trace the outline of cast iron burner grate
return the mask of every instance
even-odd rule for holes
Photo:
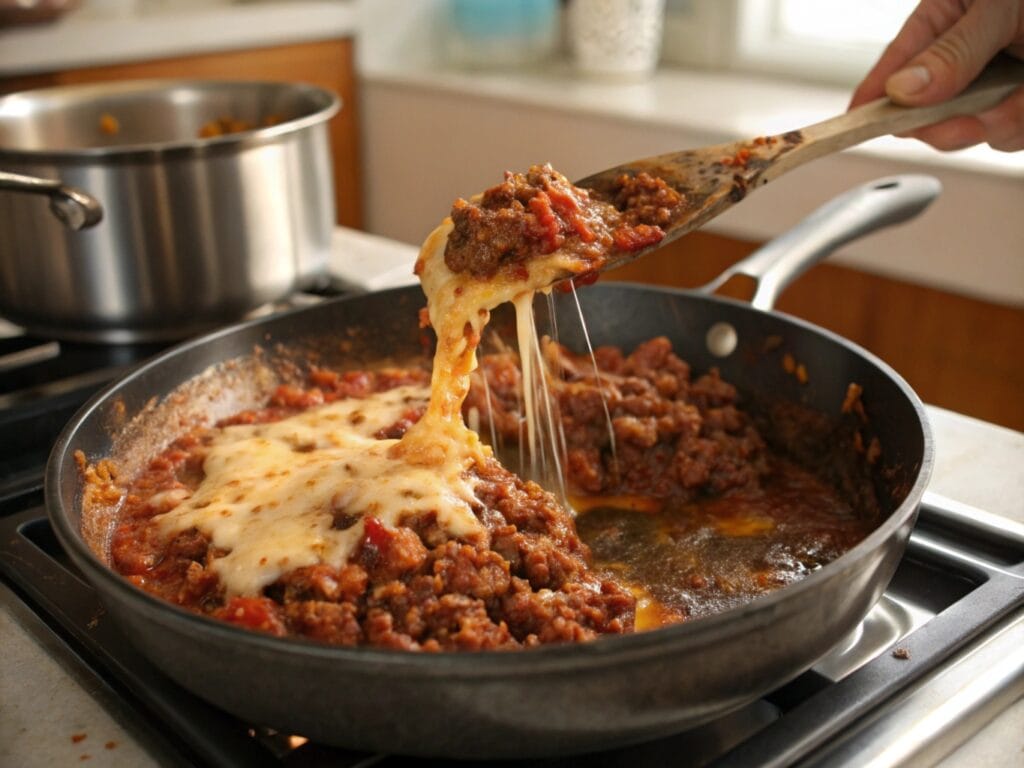
[[[671,765],[708,766],[863,764],[880,750],[910,759],[926,750],[949,749],[968,735],[948,729],[928,737],[899,723],[915,723],[926,709],[951,703],[942,698],[943,686],[975,692],[957,705],[956,720],[976,727],[1024,691],[1024,534],[989,515],[928,494],[905,556],[886,594],[858,630],[809,671],[755,703],[704,726],[673,737],[612,751],[550,761],[532,760],[522,765],[615,766]],[[429,766],[432,761],[344,751],[246,724],[209,705],[168,680],[126,641],[59,545],[47,520],[38,481],[31,490],[0,491],[0,574],[74,660],[127,711],[140,741],[171,764],[225,766]]]

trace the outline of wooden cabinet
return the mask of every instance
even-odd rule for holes
[[[353,40],[341,39],[162,59],[0,79],[0,92],[6,93],[38,87],[142,78],[234,79],[304,82],[333,91],[342,99],[342,110],[328,123],[333,159],[338,224],[361,229],[363,221],[363,208],[360,160],[358,100],[353,55]]]

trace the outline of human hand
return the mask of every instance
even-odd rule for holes
[[[1000,50],[1024,60],[1024,0],[921,0],[876,64],[856,89],[850,103],[850,109],[885,95],[897,103],[909,106],[924,106],[947,100],[965,88]],[[985,142],[997,150],[1012,151],[1024,149],[1024,90],[1024,86],[1012,92],[1001,104],[977,115],[952,118],[907,134],[942,150],[954,150]]]

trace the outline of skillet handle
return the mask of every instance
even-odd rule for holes
[[[794,227],[727,269],[716,278],[697,290],[711,294],[736,274],[755,279],[757,287],[750,305],[765,311],[772,309],[777,298],[787,286],[809,268],[846,243],[882,228],[909,220],[925,209],[941,192],[942,187],[938,179],[927,175],[908,174],[882,178],[852,189],[819,208]]]

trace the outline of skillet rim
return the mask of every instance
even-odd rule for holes
[[[172,620],[177,618],[220,641],[246,645],[272,656],[295,653],[328,661],[365,665],[374,675],[415,673],[423,677],[474,678],[581,671],[657,655],[670,646],[690,644],[700,648],[736,624],[758,626],[780,613],[824,580],[838,576],[914,520],[934,466],[935,454],[933,434],[922,401],[906,381],[888,364],[850,340],[810,322],[776,310],[758,310],[746,302],[687,289],[628,282],[609,281],[598,284],[618,290],[654,291],[672,296],[725,305],[737,310],[775,316],[805,333],[817,335],[856,354],[888,377],[911,405],[921,426],[922,454],[915,480],[898,506],[871,533],[839,557],[800,580],[726,611],[648,631],[600,638],[584,643],[571,643],[505,651],[457,651],[421,652],[361,647],[330,646],[301,638],[269,636],[188,611],[139,589],[102,562],[73,527],[60,495],[61,480],[74,448],[72,442],[89,418],[117,391],[154,369],[166,368],[173,359],[220,338],[283,321],[296,315],[359,299],[371,294],[345,296],[230,325],[175,345],[145,361],[97,392],[72,416],[59,435],[48,458],[43,493],[48,517],[61,544],[79,567],[139,609],[158,612]],[[377,293],[410,293],[420,287],[411,285]],[[190,377],[159,396],[162,400]],[[105,591],[89,578],[102,599]],[[288,342],[265,338],[268,345]]]

